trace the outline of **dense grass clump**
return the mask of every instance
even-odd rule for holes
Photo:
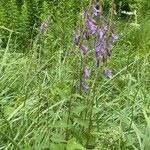
[[[73,43],[73,31],[83,23],[80,15],[84,9],[88,7],[88,1],[82,2],[78,0],[63,1],[33,0],[35,1],[25,0],[14,0],[6,2],[3,0],[0,4],[0,102],[0,150],[12,150],[16,149],[25,150],[77,150],[91,149],[96,150],[130,150],[134,149],[143,150],[149,150],[150,144],[150,119],[149,115],[150,103],[150,58],[150,25],[149,11],[150,5],[148,0],[131,3],[126,1],[132,11],[136,10],[136,14],[131,15],[125,14],[127,16],[122,18],[120,13],[112,17],[115,29],[119,36],[119,40],[112,45],[112,54],[106,65],[112,68],[113,77],[107,79],[103,74],[103,70],[104,66],[98,69],[99,74],[95,76],[96,72],[91,72],[92,77],[88,79],[90,90],[84,93],[80,87],[80,79],[82,76],[82,64],[85,60],[79,47]],[[106,2],[101,4],[108,12],[112,3]],[[43,31],[40,31],[41,23],[46,23]],[[92,71],[95,69],[93,63],[88,66]],[[126,0],[117,2],[123,5]],[[106,19],[110,17],[106,12]],[[88,59],[93,62],[92,56]],[[121,10],[113,12],[121,13]],[[93,89],[95,82],[97,86]]]

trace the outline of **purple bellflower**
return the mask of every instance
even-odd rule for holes
[[[106,59],[104,55],[103,54],[102,59],[101,57],[103,64],[106,60]]]
[[[86,40],[89,40],[90,38],[90,36],[88,32],[85,32],[85,36]]]
[[[99,33],[99,37],[100,41],[103,39],[105,34],[103,30],[102,29]]]
[[[48,27],[48,23],[47,22],[43,22],[40,27],[40,31],[43,33],[47,28]]]
[[[87,53],[88,49],[86,46],[82,44],[81,47],[81,49],[84,55]]]
[[[82,83],[81,87],[83,92],[87,92],[89,88],[87,84],[86,83]]]
[[[76,45],[77,43],[77,46],[80,42],[80,36],[76,36],[78,37],[75,37],[74,41]]]
[[[100,52],[103,53],[104,51],[102,47],[100,46],[102,45],[98,45],[96,48],[96,52]]]
[[[101,12],[101,11],[95,7],[93,7],[93,13],[95,16],[99,15],[97,14]]]
[[[100,45],[96,47],[96,52],[95,57],[98,58],[101,56],[102,56],[102,55],[104,51],[104,50]]]
[[[105,46],[108,48],[110,48],[112,46],[110,42],[106,40],[105,42]]]
[[[104,23],[101,27],[102,32],[103,31],[106,31],[107,29],[107,25],[104,25]]]
[[[78,29],[74,37],[74,41],[75,43],[80,49],[84,56],[83,57],[83,63],[81,64],[83,68],[82,73],[82,81],[80,81],[80,86],[83,92],[87,92],[89,88],[87,82],[89,77],[91,77],[91,72],[90,68],[86,68],[88,62],[89,65],[89,63],[93,64],[92,60],[93,54],[96,67],[102,66],[104,65],[105,67],[103,71],[104,76],[108,77],[106,78],[111,78],[112,76],[112,70],[108,68],[107,67],[107,61],[111,55],[112,44],[117,40],[118,40],[118,36],[115,34],[112,25],[112,21],[111,23],[109,19],[105,18],[103,11],[102,6],[99,2],[101,1],[99,0],[92,0],[88,8],[83,12],[82,17],[83,22],[82,22],[80,27]],[[87,55],[89,49],[90,49],[90,53]]]
[[[98,44],[99,40],[94,41],[91,45],[91,46],[95,48]]]
[[[104,73],[104,74],[107,78],[111,78],[112,76],[112,70],[108,68],[105,68]]]
[[[98,28],[92,21],[88,20],[87,23],[87,25],[89,28],[93,33],[97,33],[98,32]]]
[[[113,42],[116,42],[114,41],[118,40],[119,37],[113,33],[112,32],[111,37]]]
[[[85,68],[84,71],[84,76],[86,77],[90,77],[91,75],[91,71],[89,69]]]
[[[111,52],[108,48],[107,52],[107,56],[111,57],[109,56],[111,56]]]

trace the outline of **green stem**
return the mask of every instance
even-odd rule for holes
[[[10,137],[6,135],[3,131],[0,130],[0,134],[5,137],[13,144],[15,149],[20,150],[21,150],[21,149],[17,143]]]
[[[68,103],[68,114],[67,121],[67,125],[65,133],[65,136],[66,142],[69,138],[69,127],[68,127],[70,122],[71,112],[72,98],[71,96]],[[76,74],[74,73],[73,72],[73,77],[71,91],[71,93],[72,95],[75,91],[74,85],[75,79]],[[73,67],[74,69],[72,70],[76,69],[77,63],[77,58],[75,61],[75,66]]]
[[[68,127],[70,122],[71,110],[71,97],[68,103],[68,111],[67,124],[65,136],[65,137],[66,142],[69,138],[69,127]]]
[[[93,125],[92,118],[93,112],[94,102],[96,101],[95,96],[96,98],[96,88],[97,84],[96,84],[98,80],[99,74],[99,70],[95,70],[98,71],[96,73],[96,77],[92,87],[93,91],[92,89],[93,93],[93,98],[92,96],[91,101],[89,107],[90,112],[89,113],[89,118],[88,131],[88,135],[86,145],[87,149],[89,144],[90,139],[91,131]]]

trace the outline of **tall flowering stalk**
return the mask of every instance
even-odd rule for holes
[[[89,8],[82,13],[82,24],[75,32],[74,36],[74,40],[75,44],[79,47],[83,56],[84,62],[83,67],[84,65],[85,70],[82,70],[84,74],[86,74],[87,70],[86,64],[87,65],[91,63],[91,56],[95,62],[96,67],[105,66],[103,69],[104,75],[109,78],[113,77],[112,76],[112,70],[107,67],[107,62],[108,58],[112,55],[111,49],[113,44],[118,38],[118,37],[114,32],[112,22],[112,9],[110,13],[109,19],[106,19],[103,14],[103,10],[99,0],[92,0],[90,4]],[[83,91],[87,92],[88,88],[87,89],[88,85],[86,83],[86,75],[84,75],[83,74],[84,80],[85,81],[81,81],[81,85],[83,89]]]
[[[38,43],[40,43],[42,39],[42,37],[46,31],[49,26],[50,22],[50,16],[49,16],[45,19],[46,20],[42,22],[39,28],[39,32],[35,39],[34,43],[33,44],[33,51],[34,49],[33,53],[33,57],[35,61],[35,64],[37,64],[37,60],[40,56],[40,51],[38,45]]]
[[[48,27],[49,25],[50,20],[50,16],[48,16],[45,21],[41,23],[40,28],[40,34],[44,33]]]
[[[101,2],[100,0],[91,0],[89,6],[82,14],[82,22],[81,26],[77,28],[74,34],[74,41],[77,46],[80,50],[82,57],[81,72],[80,85],[82,92],[87,93],[91,91],[92,95],[92,99],[88,102],[88,106],[85,118],[85,120],[88,116],[89,121],[88,132],[90,135],[92,124],[92,112],[94,104],[95,98],[96,85],[100,75],[99,72],[103,72],[104,76],[108,78],[112,78],[112,70],[108,67],[107,62],[109,58],[112,54],[112,47],[114,43],[118,40],[118,37],[114,32],[112,21],[114,1],[112,0],[109,14],[107,19],[104,15],[102,7]],[[93,78],[93,82],[90,89],[89,81],[89,78]],[[86,147],[88,147],[90,137],[87,137],[87,140]]]

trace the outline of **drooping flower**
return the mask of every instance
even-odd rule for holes
[[[111,78],[112,76],[112,70],[108,68],[105,68],[104,73],[104,74],[107,78]]]
[[[99,33],[99,40],[102,41],[102,39],[103,39],[105,34],[103,30],[102,29]]]
[[[93,33],[97,33],[98,32],[98,28],[92,21],[88,20],[87,23],[87,25],[89,28]]]
[[[107,52],[107,56],[111,57],[109,56],[111,56],[111,52],[108,48]]]
[[[84,71],[84,76],[86,77],[90,77],[91,75],[91,71],[89,69],[85,68]]]
[[[90,36],[88,32],[85,32],[85,39],[88,40],[90,39]]]
[[[85,54],[86,54],[88,50],[88,48],[83,44],[81,45],[81,49],[84,55]]]
[[[83,92],[87,92],[89,88],[87,84],[85,82],[81,84],[81,87]]]
[[[81,26],[79,29],[79,33],[82,34],[84,32],[84,28]]]
[[[47,28],[48,27],[48,23],[47,22],[43,22],[40,27],[40,31],[43,33]]]
[[[93,13],[95,16],[99,15],[97,14],[101,12],[101,11],[95,7],[93,7]]]
[[[105,45],[108,49],[109,48],[113,45],[107,40],[105,41]]]
[[[115,33],[112,27],[112,22],[111,18],[105,18],[105,14],[103,14],[103,11],[102,6],[99,2],[101,1],[99,0],[91,0],[90,3],[89,7],[83,12],[82,17],[83,22],[81,22],[81,26],[82,27],[78,28],[78,31],[74,37],[75,43],[77,44],[84,56],[83,59],[81,66],[82,67],[81,72],[82,74],[80,82],[80,88],[81,88],[83,92],[87,92],[89,88],[88,81],[91,76],[91,70],[87,67],[89,63],[91,66],[93,63],[93,54],[94,56],[94,62],[96,67],[100,67],[101,66],[105,67],[103,71],[103,73],[107,78],[111,78],[112,76],[112,70],[107,67],[107,61],[111,55],[111,50],[113,42],[115,42],[118,38],[119,37],[113,33]],[[89,53],[88,54],[88,55],[85,54]],[[87,51],[90,50],[89,52]]]
[[[101,45],[98,45],[96,48],[96,52],[101,52],[101,55],[104,51],[104,50]]]
[[[104,50],[101,46],[100,44],[99,46],[98,46],[94,49],[96,49],[95,57],[97,58],[101,56],[102,56],[102,55],[104,51]]]
[[[97,40],[93,42],[92,41],[91,45],[94,49],[98,44],[99,40]]]
[[[102,59],[101,57],[103,64],[106,60],[106,59],[104,55],[103,54]]]
[[[118,40],[119,37],[113,33],[112,32],[111,37],[113,42],[116,42],[114,41]]]
[[[80,36],[76,36],[78,37],[75,37],[74,41],[76,45],[77,43],[77,46],[80,42]]]
[[[107,29],[107,25],[103,24],[102,23],[101,29],[102,31],[106,31]]]

